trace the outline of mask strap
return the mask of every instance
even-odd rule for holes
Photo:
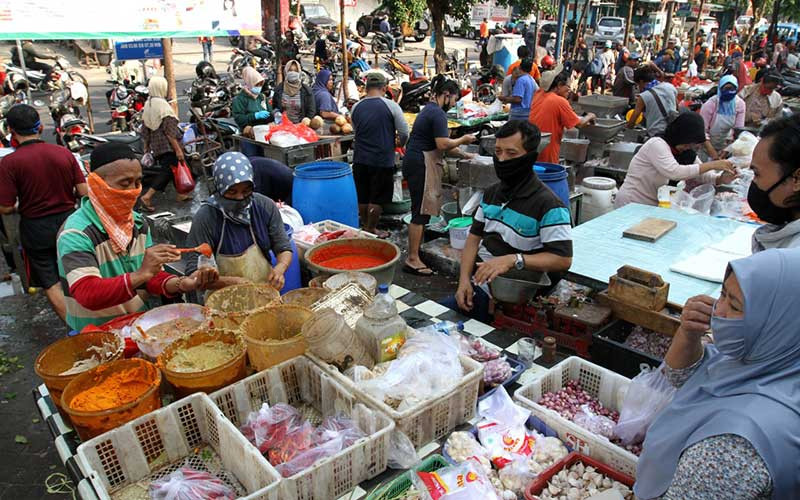
[[[785,175],[778,181],[766,191],[766,195],[768,195],[787,180],[795,174],[796,170]]]

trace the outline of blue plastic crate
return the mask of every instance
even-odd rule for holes
[[[499,386],[504,386],[509,394],[511,394],[510,386],[517,381],[526,369],[525,365],[523,363],[512,357],[506,356],[506,360],[512,368],[512,375],[507,380],[487,391],[482,395],[478,397],[478,401],[482,400],[494,393]]]

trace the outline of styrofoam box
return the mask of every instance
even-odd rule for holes
[[[261,454],[222,414],[206,394],[196,393],[138,418],[81,444],[77,451],[78,464],[90,480],[100,499],[151,499],[148,490],[151,483],[167,476],[179,468],[186,467],[211,473],[235,490],[238,498],[279,500],[280,475]]]
[[[429,399],[402,411],[398,411],[359,388],[351,379],[340,373],[336,367],[327,363],[307,352],[306,355],[344,386],[357,396],[359,400],[390,417],[401,431],[407,435],[417,449],[434,440],[442,438],[458,425],[468,421],[475,416],[479,386],[483,375],[483,365],[465,356],[459,356],[464,372],[463,378],[455,383],[453,389],[437,398]]]
[[[374,477],[386,469],[390,444],[390,433],[396,426],[387,416],[358,402],[357,398],[305,356],[299,356],[251,376],[212,394],[211,398],[235,426],[241,427],[246,421],[249,414],[260,409],[263,403],[273,404],[284,403],[297,407],[310,405],[324,417],[341,414],[348,415],[367,436],[333,456],[324,458],[308,468],[290,477],[281,479],[281,499],[306,500],[329,500],[338,498],[352,490],[361,482]]]
[[[635,477],[638,457],[623,448],[611,443],[608,439],[591,432],[563,417],[553,410],[537,404],[544,394],[558,392],[571,380],[578,380],[585,391],[600,401],[604,407],[614,411],[619,411],[631,380],[578,357],[573,356],[566,359],[549,369],[547,373],[536,380],[518,389],[514,394],[514,399],[531,410],[533,414],[557,431],[560,439],[572,446],[575,451],[596,459],[618,471]]]

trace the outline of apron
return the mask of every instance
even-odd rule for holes
[[[221,252],[222,241],[224,240],[227,220],[223,219],[223,224],[221,236],[216,251],[216,262],[221,276],[239,277],[248,279],[255,283],[262,283],[266,282],[272,269],[270,262],[264,255],[259,247],[251,225],[249,229],[254,243],[243,252],[236,255],[223,255]]]
[[[709,133],[710,140],[713,147],[719,152],[727,146],[731,130],[734,128],[736,114],[726,115],[716,113],[713,120]]]
[[[423,151],[425,167],[425,179],[423,197],[420,212],[421,215],[439,216],[442,203],[442,184],[441,180],[445,164],[443,153],[437,149],[430,151]]]

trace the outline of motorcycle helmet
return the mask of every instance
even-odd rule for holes
[[[541,59],[541,70],[548,70],[553,69],[555,65],[555,61],[553,57],[549,55],[547,55]]]
[[[196,65],[195,71],[198,78],[215,78],[218,77],[212,64],[206,61],[202,61]]]
[[[124,100],[128,98],[129,94],[129,93],[128,89],[124,86],[121,85],[116,88],[116,92],[115,96],[117,100]]]
[[[328,33],[327,37],[330,42],[334,43],[338,43],[340,40],[340,36],[338,32],[336,31],[332,31]]]

